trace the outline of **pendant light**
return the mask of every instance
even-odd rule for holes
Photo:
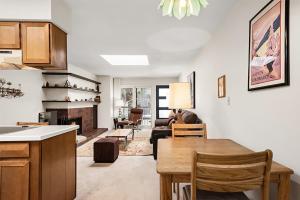
[[[207,7],[208,3],[207,0],[162,0],[159,6],[159,9],[162,9],[162,12],[163,16],[174,16],[179,20],[186,16],[192,16],[190,15],[198,16],[201,9]]]

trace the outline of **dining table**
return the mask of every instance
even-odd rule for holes
[[[192,157],[194,150],[200,153],[226,155],[232,155],[247,154],[255,152],[248,148],[230,139],[209,139],[195,138],[187,137],[189,138],[161,139],[158,142],[157,172],[160,176],[160,200],[172,200],[172,183],[190,183],[192,167]],[[278,184],[277,199],[280,200],[289,200],[291,176],[294,173],[293,170],[273,160],[271,170],[271,177],[270,182]]]

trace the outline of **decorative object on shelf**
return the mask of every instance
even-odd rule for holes
[[[68,96],[66,96],[64,100],[66,101],[70,101],[70,97]]]
[[[198,16],[201,8],[206,8],[208,4],[207,0],[162,0],[158,8],[162,10],[163,17],[164,16],[168,15],[169,16],[174,16],[179,20],[186,16],[192,16],[190,15]]]
[[[11,98],[22,97],[24,94],[21,89],[21,84],[17,85],[20,87],[18,89],[14,88],[11,88],[12,83],[11,82],[7,82],[6,80],[1,78],[0,81],[0,97],[3,98]]]
[[[218,98],[222,98],[226,97],[226,76],[224,75],[218,78]]]
[[[96,87],[96,91],[99,92],[100,91],[99,84],[97,84]]]
[[[45,86],[48,87],[50,86],[49,82],[47,81]]]
[[[269,3],[254,17],[250,20],[250,35],[248,73],[248,91],[281,86],[289,85],[289,0],[274,0]]]
[[[101,97],[100,96],[96,96],[94,99],[95,102],[100,103],[101,103]]]
[[[64,83],[64,87],[69,87],[67,88],[71,87],[71,85],[69,81],[70,80],[66,80],[65,85]]]
[[[66,81],[61,84],[56,84],[52,86],[48,87],[43,86],[43,89],[54,89],[62,91],[64,95],[62,96],[69,96],[69,94],[73,94],[68,92],[71,91],[79,91],[93,93],[97,95],[101,94],[94,89],[92,88],[96,88],[97,85],[101,85],[101,83],[97,81],[87,78],[76,74],[65,72],[67,73],[55,72],[44,72],[41,74],[48,76],[63,76],[63,77],[67,76],[67,77]],[[44,103],[57,103],[55,102],[64,103],[71,103],[75,102],[80,103],[78,102],[87,103],[99,103],[94,101],[94,96],[86,95],[88,96],[83,96],[81,97],[82,99],[77,98],[77,99],[70,97],[70,99],[58,100],[47,100],[41,101]],[[86,87],[84,85],[82,86],[72,83],[71,85],[68,77],[72,77],[86,81],[95,84],[94,86]],[[99,100],[100,102],[100,98],[99,96]]]
[[[191,93],[192,107],[194,109],[196,108],[195,95],[196,90],[195,89],[195,81],[196,75],[195,71],[193,72],[189,75],[187,76],[187,80],[190,84],[191,88],[190,86]]]

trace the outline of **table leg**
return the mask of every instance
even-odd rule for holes
[[[132,140],[134,140],[134,128],[132,131]]]
[[[290,175],[288,174],[283,174],[281,175],[280,176],[280,181],[278,187],[278,194],[277,199],[280,200],[289,200],[290,186]]]
[[[162,175],[161,173],[160,178],[160,200],[172,200],[172,176],[170,175]]]
[[[125,138],[125,146],[127,146],[127,135]]]

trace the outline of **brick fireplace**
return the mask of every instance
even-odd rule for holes
[[[95,129],[97,129],[97,106],[93,106],[95,107],[76,108],[64,109],[46,109],[47,112],[56,111],[57,111],[57,114],[58,124],[62,124],[60,125],[67,124],[76,123],[76,124],[81,126],[79,131],[77,132],[80,134],[84,134],[91,131]]]

